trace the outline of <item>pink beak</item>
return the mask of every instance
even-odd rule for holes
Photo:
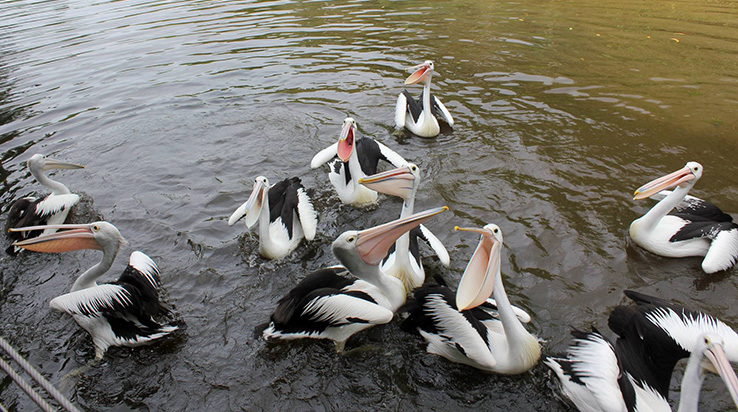
[[[50,229],[56,229],[61,231],[55,233],[44,235],[14,243],[13,246],[18,246],[31,251],[49,253],[58,253],[86,249],[91,249],[102,250],[101,246],[96,241],[92,230],[89,224],[64,224],[60,225],[47,225],[17,228],[9,229],[12,231],[30,231]]]
[[[448,210],[448,207],[444,206],[438,208],[416,213],[405,218],[393,221],[371,228],[359,231],[357,235],[356,246],[359,255],[364,262],[373,266],[378,265],[387,254],[389,250],[399,237],[430,218],[444,211]]]

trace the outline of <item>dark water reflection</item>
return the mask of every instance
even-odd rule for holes
[[[79,222],[102,217],[114,223],[129,241],[122,254],[139,249],[154,257],[162,270],[168,300],[188,327],[173,338],[138,350],[112,349],[100,364],[70,376],[94,357],[90,338],[69,318],[48,310],[48,301],[71,286],[74,277],[98,259],[95,252],[74,252],[62,256],[34,255],[0,261],[0,332],[82,407],[89,410],[507,410],[565,410],[543,365],[519,377],[490,376],[427,354],[418,338],[401,332],[396,322],[355,336],[347,345],[358,350],[339,357],[327,341],[268,345],[252,335],[255,327],[267,320],[277,300],[309,271],[334,262],[328,245],[340,232],[396,218],[401,204],[392,198],[365,212],[343,207],[325,184],[325,170],[309,170],[310,157],[336,139],[344,116],[356,117],[361,133],[379,139],[422,167],[425,176],[417,200],[417,210],[447,204],[452,210],[429,224],[453,254],[451,269],[427,259],[429,269],[456,284],[476,241],[452,231],[454,225],[498,223],[506,234],[503,270],[511,300],[534,314],[531,329],[544,340],[544,353],[558,353],[568,346],[570,326],[606,328],[606,316],[628,287],[655,293],[738,324],[733,271],[709,278],[701,272],[698,259],[672,260],[655,257],[633,246],[626,237],[629,223],[650,205],[630,200],[634,188],[693,159],[707,168],[695,191],[733,213],[738,195],[736,128],[738,124],[738,11],[735,2],[550,2],[287,1],[253,2],[124,0],[115,2],[19,1],[0,4],[0,146],[3,150],[0,195],[3,217],[13,199],[39,189],[23,165],[37,151],[88,166],[84,171],[57,172],[56,176],[86,200],[74,217]],[[226,224],[227,216],[247,197],[253,177],[262,174],[273,180],[297,174],[314,192],[320,219],[317,238],[281,262],[260,259],[255,239]],[[429,58],[436,62],[434,88],[458,122],[434,140],[393,133],[392,113],[407,67]],[[34,407],[8,379],[0,381],[0,401],[15,411],[34,411]],[[708,379],[702,408],[728,411],[731,402],[717,381]]]

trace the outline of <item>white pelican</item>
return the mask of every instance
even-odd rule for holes
[[[588,333],[576,331],[572,332],[575,338],[567,358],[549,358],[544,362],[555,371],[561,381],[564,393],[583,411],[600,411],[623,410],[623,403],[631,409],[638,402],[642,411],[648,404],[649,410],[669,410],[667,400],[673,369],[678,361],[695,353],[700,345],[698,336],[718,337],[725,356],[730,362],[738,362],[738,334],[720,320],[704,313],[689,310],[665,300],[626,289],[625,295],[634,301],[636,305],[622,305],[615,308],[609,316],[608,325],[618,336],[614,347],[597,331]],[[624,388],[624,395],[619,391]]]
[[[590,412],[671,411],[666,394],[661,393],[646,380],[639,379],[624,366],[623,360],[628,357],[632,363],[645,364],[651,356],[658,356],[658,353],[646,353],[631,347],[622,347],[617,352],[597,330],[588,333],[577,331],[572,332],[574,339],[566,358],[547,358],[544,362],[555,372],[561,383],[561,390],[581,412]],[[692,337],[694,344],[682,381],[679,406],[679,412],[696,412],[701,388],[706,372],[713,372],[721,376],[734,402],[738,408],[738,380],[724,352],[724,342],[719,334],[703,333]]]
[[[657,369],[664,369],[668,375],[661,377],[661,383],[656,387],[668,392],[668,385],[674,365],[679,359],[686,358],[693,349],[695,336],[704,333],[721,335],[728,360],[738,363],[738,334],[729,326],[719,319],[703,312],[691,310],[663,299],[626,289],[625,295],[636,303],[636,305],[622,305],[615,308],[609,316],[608,323],[610,329],[618,335],[618,345],[621,341],[634,340],[645,346],[647,350],[658,350],[660,354],[659,359],[653,359]]]
[[[693,197],[685,198],[690,189],[702,175],[703,169],[698,162],[688,162],[684,167],[672,173],[647,183],[635,191],[634,200],[641,199],[657,194],[661,190],[674,187],[673,191],[667,195],[642,217],[632,222],[630,226],[630,236],[636,244],[655,254],[666,257],[705,256],[701,266],[707,274],[731,268],[738,259],[738,225],[732,222],[732,218],[713,205]],[[668,215],[676,206],[677,212]]]
[[[414,99],[406,89],[398,97],[395,110],[395,124],[397,128],[405,127],[414,134],[423,137],[435,137],[441,132],[437,117],[445,121],[448,125],[453,126],[454,122],[453,118],[441,101],[430,92],[432,74],[435,66],[431,60],[425,62],[410,69],[415,71],[405,81],[405,86],[423,82],[424,86],[419,103]]]
[[[333,340],[338,352],[342,351],[347,339],[354,334],[369,327],[390,322],[394,313],[405,301],[406,293],[401,282],[395,277],[384,275],[379,269],[379,264],[398,237],[424,221],[449,208],[443,207],[419,213],[365,230],[344,232],[332,244],[333,254],[346,268],[332,267],[311,273],[279,301],[278,307],[272,315],[268,326],[263,332],[264,340],[312,338]],[[343,276],[347,271],[360,279],[350,279]]]
[[[395,167],[399,167],[407,163],[404,158],[384,145],[371,138],[356,138],[356,121],[349,117],[344,120],[342,130],[338,142],[321,151],[314,156],[310,167],[314,169],[331,160],[329,178],[343,204],[359,206],[377,203],[377,193],[359,184],[359,179],[365,176],[375,174],[380,160],[390,163]]]
[[[381,270],[385,273],[398,278],[403,281],[405,288],[409,291],[423,284],[425,278],[425,274],[419,251],[418,238],[423,239],[433,249],[443,265],[449,267],[450,260],[447,250],[435,235],[423,225],[419,225],[418,227],[401,236],[390,250],[388,256],[382,261]],[[361,184],[381,193],[397,196],[403,199],[403,204],[400,219],[413,214],[415,197],[420,181],[420,168],[411,162],[402,167],[360,179]]]
[[[270,186],[267,177],[260,176],[255,179],[254,186],[250,198],[229,217],[228,224],[232,225],[245,216],[245,224],[248,229],[259,221],[259,249],[262,256],[269,259],[278,259],[287,255],[295,249],[303,238],[309,241],[315,237],[317,225],[317,214],[314,209],[311,200],[303,187],[299,178],[295,177],[289,178]]]
[[[49,305],[52,309],[70,314],[81,327],[89,332],[93,340],[96,359],[101,359],[109,346],[138,346],[162,337],[178,329],[175,324],[160,324],[153,317],[170,316],[170,311],[159,302],[158,291],[160,284],[158,267],[148,256],[138,250],[132,253],[127,267],[117,281],[105,284],[97,284],[96,280],[110,269],[122,245],[125,241],[116,227],[108,222],[103,221],[87,224],[55,225],[52,229],[61,231],[17,242],[13,245],[37,252],[54,253],[85,249],[95,249],[104,252],[101,261],[80,275],[74,283],[70,292],[52,299]],[[16,231],[27,231],[42,230],[43,226],[12,229]]]
[[[532,368],[540,358],[540,347],[538,339],[526,331],[521,322],[529,320],[527,314],[512,307],[505,292],[500,272],[502,240],[502,233],[497,225],[489,224],[481,229],[473,228],[455,229],[481,233],[480,241],[463,274],[455,298],[449,288],[435,286],[422,286],[414,291],[414,299],[403,307],[410,314],[402,327],[415,326],[428,342],[427,351],[442,356],[451,361],[468,365],[482,370],[505,374],[520,374]],[[498,316],[494,316],[485,308],[479,306],[488,304],[488,298],[492,293],[495,298]]]
[[[43,172],[54,169],[74,169],[85,168],[83,166],[50,158],[40,154],[34,154],[27,162],[27,166],[37,182],[51,190],[49,194],[41,198],[31,197],[24,197],[15,201],[9,210],[5,228],[6,235],[14,241],[37,236],[42,233],[46,234],[53,233],[53,229],[47,228],[32,232],[10,232],[9,229],[18,227],[63,224],[70,210],[79,200],[79,195],[71,193],[65,185],[46,176]],[[5,250],[9,255],[16,255],[22,249],[11,246]]]

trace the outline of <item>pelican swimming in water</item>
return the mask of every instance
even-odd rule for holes
[[[738,362],[738,334],[720,320],[704,313],[690,310],[662,299],[626,289],[625,295],[637,305],[622,305],[615,308],[609,316],[608,325],[618,336],[614,348],[597,330],[589,333],[574,331],[575,341],[566,358],[549,358],[544,362],[555,371],[561,381],[564,392],[581,411],[604,411],[625,409],[607,409],[606,404],[613,408],[624,403],[630,407],[640,401],[642,411],[646,404],[658,411],[658,404],[669,410],[667,400],[673,370],[678,361],[695,353],[700,345],[698,336],[718,337],[727,361]],[[624,398],[619,391],[618,386],[626,389]]]
[[[305,277],[298,285],[279,301],[277,309],[271,316],[268,327],[262,332],[265,340],[281,339],[285,340],[307,338],[333,340],[339,353],[343,350],[346,340],[354,334],[375,325],[389,323],[395,312],[405,301],[406,292],[399,279],[383,274],[379,268],[379,264],[395,241],[404,233],[433,216],[448,209],[443,207],[422,212],[368,229],[359,231],[351,230],[343,233],[332,243],[332,253],[346,267],[331,267],[314,272]],[[344,277],[348,273],[355,275],[358,279]]]
[[[642,217],[633,221],[630,226],[630,236],[636,244],[655,254],[666,257],[705,256],[701,267],[707,274],[731,268],[738,259],[738,226],[732,220],[731,216],[724,213],[716,206],[697,198],[687,197],[687,193],[702,175],[703,169],[698,162],[688,162],[684,167],[672,173],[647,183],[636,190],[634,196],[635,200],[652,196],[665,189],[674,188],[674,190],[666,195]],[[675,213],[669,213],[675,208]]]
[[[377,193],[359,184],[359,179],[366,176],[375,174],[380,160],[390,163],[395,167],[399,167],[407,163],[404,158],[384,145],[371,138],[356,138],[356,121],[349,117],[344,120],[338,142],[321,151],[314,156],[311,162],[311,168],[315,169],[325,163],[330,161],[329,178],[343,204],[359,206],[377,203]]]
[[[500,228],[492,223],[480,228],[455,228],[461,230],[480,233],[480,241],[464,272],[455,296],[449,288],[429,285],[414,290],[413,297],[402,309],[410,314],[403,324],[404,328],[415,327],[428,343],[427,351],[441,356],[451,361],[468,365],[486,371],[504,374],[520,374],[532,368],[540,359],[540,345],[537,338],[525,330],[520,319],[526,322],[531,319],[527,314],[511,305],[505,292],[501,276],[501,252],[503,239]],[[497,314],[493,315],[487,307],[490,303],[488,297],[492,294],[495,299]]]
[[[299,244],[303,238],[309,241],[315,237],[317,225],[317,216],[310,198],[303,187],[299,178],[295,177],[289,178],[270,186],[268,179],[262,175],[255,179],[254,186],[250,198],[230,216],[228,224],[232,225],[244,217],[246,226],[249,230],[254,224],[259,223],[259,251],[262,256],[269,259],[279,259],[291,253]]]
[[[402,235],[391,249],[381,265],[382,272],[401,279],[408,291],[420,286],[425,280],[425,271],[420,257],[418,239],[424,240],[434,251],[444,266],[448,267],[450,263],[448,252],[439,239],[423,225],[419,226]],[[413,213],[415,198],[420,181],[420,168],[411,162],[402,167],[360,179],[361,184],[381,193],[397,196],[403,199],[403,203],[400,218],[407,217]]]
[[[102,221],[87,224],[56,225],[52,228],[58,232],[16,242],[16,246],[38,252],[57,253],[85,249],[101,250],[103,254],[101,261],[80,275],[74,283],[70,292],[51,299],[50,308],[72,315],[76,322],[92,336],[96,359],[101,359],[109,346],[122,346],[135,347],[165,336],[179,328],[174,324],[160,324],[154,318],[160,316],[169,317],[170,311],[159,302],[158,291],[160,284],[158,268],[151,258],[139,251],[132,252],[127,267],[117,281],[99,285],[95,281],[109,270],[125,240],[115,226],[107,222]],[[15,231],[28,231],[43,230],[43,226],[11,229]]]
[[[674,365],[680,359],[688,357],[694,343],[694,337],[700,334],[709,333],[721,336],[728,359],[732,362],[738,362],[738,334],[729,326],[719,319],[703,312],[686,309],[682,306],[660,298],[626,289],[625,295],[637,305],[622,305],[615,308],[609,316],[608,323],[610,329],[618,335],[618,344],[624,341],[636,341],[636,345],[643,345],[646,351],[659,350],[658,364],[654,364],[650,369],[657,370],[656,387],[666,393]]]
[[[544,361],[556,374],[561,384],[561,390],[580,412],[672,411],[665,395],[652,386],[650,381],[639,378],[637,369],[629,369],[626,364],[638,364],[643,368],[656,353],[646,353],[633,347],[613,346],[597,331],[588,332],[573,331],[574,344],[570,347],[566,358],[548,358]],[[696,412],[702,385],[706,371],[719,374],[738,408],[738,380],[726,356],[722,336],[712,333],[702,333],[692,337],[692,351],[682,380],[679,407],[679,412]]]
[[[414,134],[423,137],[436,137],[440,132],[439,119],[445,121],[449,126],[453,126],[454,122],[453,118],[443,103],[430,92],[431,82],[434,66],[433,61],[427,61],[412,68],[413,72],[405,81],[405,86],[423,82],[423,90],[419,102],[414,99],[406,89],[398,97],[395,110],[395,124],[397,128],[406,128]]]
[[[48,227],[32,232],[12,232],[8,229],[29,226],[55,225],[64,223],[71,208],[78,203],[80,196],[72,193],[65,185],[50,178],[43,173],[46,171],[56,169],[76,169],[85,168],[83,166],[50,158],[40,154],[34,154],[27,162],[28,168],[38,183],[51,190],[49,194],[39,198],[30,196],[21,198],[15,201],[9,210],[5,228],[6,235],[13,241],[17,241],[43,234],[53,233],[54,229]],[[20,248],[11,246],[6,249],[7,254],[14,255],[20,252]]]

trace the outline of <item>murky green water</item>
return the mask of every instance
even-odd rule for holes
[[[339,357],[329,342],[308,341],[269,345],[252,335],[255,327],[267,320],[278,299],[307,273],[334,262],[328,245],[342,230],[379,224],[399,216],[400,202],[386,198],[378,208],[362,211],[342,206],[327,184],[326,170],[310,170],[311,155],[335,141],[345,116],[355,117],[362,134],[380,140],[423,168],[424,178],[416,203],[417,210],[446,204],[452,210],[428,224],[453,255],[449,270],[427,258],[428,269],[456,284],[477,240],[452,231],[454,225],[498,224],[505,233],[503,272],[511,300],[534,314],[530,328],[544,340],[544,354],[560,353],[568,346],[570,327],[606,329],[606,317],[627,287],[662,296],[738,324],[734,271],[706,277],[695,259],[671,260],[655,257],[633,246],[626,237],[629,223],[651,205],[631,198],[634,188],[693,159],[707,169],[693,192],[734,213],[738,194],[738,3],[729,1],[526,2],[474,1],[286,1],[256,2],[123,0],[114,2],[18,1],[0,3],[0,146],[2,150],[0,203],[3,219],[12,200],[40,189],[25,169],[25,161],[36,152],[86,165],[86,169],[54,174],[87,201],[73,217],[79,222],[101,217],[114,223],[129,241],[108,280],[118,274],[131,250],[143,250],[159,263],[168,301],[188,327],[172,338],[142,349],[111,349],[102,363],[70,376],[95,356],[89,337],[69,317],[50,312],[47,301],[70,288],[76,276],[99,259],[96,251],[0,259],[0,332],[83,409],[120,411],[243,410],[566,410],[544,365],[516,378],[490,375],[428,355],[418,337],[403,333],[396,322],[354,336],[347,347],[361,349]],[[282,261],[268,262],[259,257],[257,241],[225,221],[245,199],[257,174],[274,180],[298,174],[313,191],[320,216],[317,239]],[[433,140],[393,132],[393,106],[409,67],[427,59],[435,60],[434,90],[456,118],[456,126]],[[717,379],[708,379],[703,396],[704,410],[729,410],[731,403]],[[0,402],[16,412],[36,409],[7,379],[0,381]]]

